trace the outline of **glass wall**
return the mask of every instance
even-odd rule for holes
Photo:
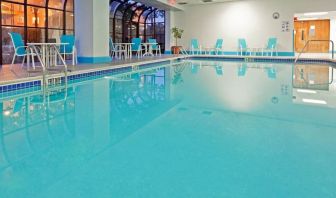
[[[161,46],[163,52],[165,48],[165,11],[157,9],[153,7],[142,4],[132,0],[110,0],[110,35],[114,42],[130,42],[133,37],[140,37],[144,43],[150,38],[155,38]]]
[[[0,19],[1,30],[0,28],[1,46],[0,50],[2,55],[0,58],[0,64],[6,64],[10,63],[13,56],[14,50],[8,32],[19,32],[23,37],[25,42],[46,42],[50,39],[59,41],[60,35],[65,33],[70,34],[74,34],[74,0],[0,0],[1,6]]]

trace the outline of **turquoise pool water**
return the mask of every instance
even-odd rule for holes
[[[39,91],[35,91],[0,99],[0,197],[6,198],[15,197],[59,197],[168,198],[266,197],[306,197],[336,197],[336,86],[333,68],[325,65],[304,65],[207,61],[187,61],[175,66],[157,67],[153,69],[69,84],[66,91],[61,89],[48,93],[43,97]]]

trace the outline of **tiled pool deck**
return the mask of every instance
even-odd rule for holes
[[[161,55],[163,56],[151,57],[146,57],[139,59],[135,58],[126,60],[116,60],[110,63],[98,64],[81,64],[74,66],[68,66],[69,73],[68,75],[84,73],[108,69],[126,67],[135,65],[152,63],[177,59],[177,58],[181,56],[169,55]],[[10,69],[10,65],[3,65],[0,69],[0,85],[13,84],[15,83],[28,81],[37,80],[42,78],[42,72],[39,66],[38,68],[37,66],[36,71],[31,72],[27,72],[26,66],[22,67],[21,64],[15,64],[12,70]],[[60,72],[56,72],[58,71],[50,73],[56,76]]]

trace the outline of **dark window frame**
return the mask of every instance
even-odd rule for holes
[[[128,38],[132,38],[132,34],[136,31],[136,37],[143,37],[143,41],[146,42],[150,38],[155,38],[161,46],[161,50],[164,51],[165,47],[165,40],[160,39],[159,43],[159,37],[165,37],[165,25],[166,21],[165,10],[160,10],[156,8],[149,6],[144,5],[146,4],[140,4],[136,1],[122,0],[110,0],[110,7],[114,1],[115,2],[119,3],[114,10],[114,14],[110,9],[109,26],[114,25],[110,29],[109,33],[113,41],[116,41],[116,35],[122,35],[122,42],[129,42]],[[116,32],[116,20],[121,20],[116,18],[116,14],[120,11],[123,15],[122,20],[121,34]],[[157,13],[162,11],[163,15],[163,22],[156,23]],[[163,24],[164,28],[163,33],[156,31],[156,24]],[[153,28],[153,32],[151,34],[147,34],[146,27],[147,24],[151,24]],[[140,10],[142,10],[139,16],[138,21],[133,21],[134,13]],[[151,14],[155,14],[153,20],[149,23],[146,21]],[[140,35],[140,24],[144,24],[144,33]],[[132,24],[136,26],[136,30],[127,32]],[[125,17],[125,14],[131,12],[132,13],[130,18]],[[144,23],[140,22],[141,17],[145,18],[144,19]],[[125,9],[125,5],[127,6]]]
[[[62,30],[64,35],[67,31],[71,31],[74,32],[75,30],[75,15],[74,11],[75,5],[75,1],[73,1],[73,10],[71,11],[67,10],[68,0],[65,0],[62,9],[57,8],[49,7],[49,1],[51,0],[46,0],[44,6],[27,3],[27,0],[25,0],[22,2],[17,2],[6,0],[0,0],[0,7],[3,2],[6,3],[10,3],[16,5],[20,5],[24,7],[24,25],[22,26],[8,25],[3,25],[2,22],[2,10],[1,8],[0,15],[0,51],[1,54],[0,59],[0,67],[3,63],[3,43],[2,39],[3,33],[2,31],[3,27],[10,27],[14,28],[17,27],[22,28],[24,29],[24,33],[23,38],[24,38],[24,42],[27,43],[28,35],[28,30],[29,28],[33,28],[42,29],[44,32],[45,37],[43,42],[47,42],[49,37],[48,32],[49,29],[54,30]],[[28,15],[27,8],[30,6],[38,8],[46,10],[45,11],[45,26],[43,27],[28,27],[27,18],[28,20],[27,13]],[[62,12],[63,20],[63,27],[56,28],[52,27],[54,28],[49,27],[49,23],[48,14],[49,10],[61,11]],[[68,13],[72,13],[74,17],[73,18],[73,29],[67,29],[67,27],[66,20],[67,22],[66,14]]]

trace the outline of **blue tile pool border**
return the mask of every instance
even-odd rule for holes
[[[273,58],[251,57],[225,57],[203,56],[191,56],[188,60],[204,60],[227,61],[240,62],[244,61],[249,62],[282,63],[294,63],[295,59],[293,58]],[[103,77],[107,75],[113,75],[125,73],[132,71],[133,66],[126,66],[124,67],[105,69],[77,74],[71,75],[68,76],[68,80],[71,81],[83,80],[87,79],[98,78]],[[32,81],[13,83],[15,84],[0,85],[0,94],[10,92],[31,88],[37,87],[41,87],[42,83],[42,80],[32,80]],[[300,64],[328,64],[336,67],[336,63],[330,60],[320,59],[299,59],[297,63]],[[168,64],[180,61],[182,58],[178,57],[173,60],[166,60],[158,62],[142,64],[136,66],[142,69],[150,68],[159,64]],[[64,76],[60,78],[64,81]]]
[[[0,93],[8,92],[18,90],[41,86],[41,80],[33,80],[35,81],[25,82],[19,83],[6,85],[0,86]]]
[[[109,75],[115,75],[129,72],[133,71],[133,67],[131,66],[127,66],[123,67],[106,69],[102,69],[95,71],[88,72],[77,74],[69,75],[68,78],[69,81],[85,80],[86,79],[98,78],[103,77]],[[10,92],[16,91],[29,88],[36,87],[41,87],[42,83],[42,80],[35,80],[33,81],[23,82],[5,85],[1,85],[0,88],[0,94]],[[155,66],[158,64],[169,64],[175,61],[175,62],[179,60],[178,59],[174,60],[162,61],[158,62],[138,65],[136,66],[142,69],[150,68]],[[64,80],[64,77],[61,77],[61,80]]]

